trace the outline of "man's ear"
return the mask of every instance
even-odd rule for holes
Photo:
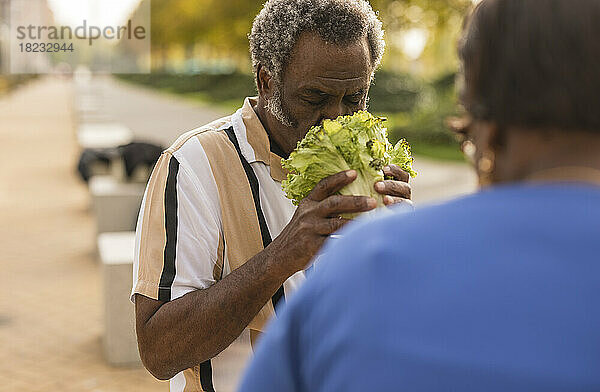
[[[272,77],[270,73],[262,65],[258,65],[256,73],[257,84],[258,90],[260,97],[266,100],[270,99],[273,93],[274,89],[274,82]]]

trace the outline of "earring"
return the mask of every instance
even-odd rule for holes
[[[469,163],[474,166],[475,162],[476,151],[476,147],[474,143],[470,140],[466,140],[462,143],[461,148],[466,158]]]

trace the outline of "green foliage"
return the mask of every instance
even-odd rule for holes
[[[379,113],[411,112],[415,107],[419,97],[422,93],[424,86],[415,78],[407,74],[396,73],[385,70],[380,70],[375,77],[375,81],[369,92],[369,107],[371,111]]]
[[[455,51],[456,43],[465,13],[472,4],[472,0],[370,0],[372,5],[382,19],[386,33],[387,49],[383,65],[389,70],[416,73],[422,75],[433,76],[456,70],[457,62]],[[262,7],[264,0],[142,0],[151,2],[152,48],[166,58],[170,56],[169,49],[176,47],[185,48],[187,59],[195,56],[193,49],[196,45],[208,50],[201,55],[213,58],[226,57],[233,58],[240,67],[247,67],[249,56],[247,36],[251,29],[253,20]],[[417,62],[406,57],[401,47],[401,42],[407,31],[417,29],[425,31],[427,36],[425,48]],[[164,63],[158,62],[159,67],[164,67]]]
[[[430,144],[423,142],[413,142],[411,146],[413,154],[417,156],[428,157],[433,159],[446,161],[465,162],[465,156],[457,145]]]
[[[370,0],[374,9],[378,10],[386,31],[387,50],[384,60],[384,67],[397,72],[406,72],[434,78],[446,73],[456,71],[458,63],[456,52],[456,44],[462,29],[463,18],[472,6],[472,0]],[[408,32],[418,30],[424,32],[426,39],[424,50],[417,59],[409,58],[402,48],[402,42]]]
[[[374,183],[384,180],[383,167],[391,163],[398,165],[412,176],[416,175],[412,168],[413,161],[408,144],[403,139],[394,147],[389,143],[384,119],[375,117],[367,112],[362,111],[350,116],[343,116],[333,120],[325,120],[322,125],[311,128],[303,140],[299,142],[296,150],[291,154],[289,159],[283,161],[283,165],[290,173],[282,185],[286,194],[296,205],[312,191],[319,181],[328,176],[351,169],[356,170],[358,174],[357,179],[338,192],[343,195],[361,195],[370,196],[378,200],[378,205],[383,207],[383,196],[374,190]]]
[[[218,50],[248,54],[248,46],[247,35],[250,30],[253,19],[262,7],[263,1],[253,0],[151,0],[152,44],[158,48],[180,44],[186,46],[201,42]]]
[[[122,79],[180,94],[193,94],[202,93],[208,99],[213,102],[219,103],[235,99],[241,100],[247,96],[251,96],[256,94],[256,88],[253,78],[246,74],[237,71],[227,74],[198,74],[194,75],[162,73],[119,75]]]
[[[456,157],[460,158],[458,144],[454,135],[446,128],[445,121],[447,117],[457,115],[457,98],[454,84],[455,74],[451,73],[440,78],[431,83],[426,82],[407,75],[401,77],[409,80],[410,89],[414,94],[409,97],[403,105],[389,105],[388,102],[394,102],[393,96],[403,96],[395,92],[388,93],[385,87],[380,86],[382,79],[377,75],[376,83],[371,90],[370,110],[378,114],[387,116],[389,120],[390,140],[394,141],[404,138],[412,145],[418,146],[414,151],[421,152],[429,152],[442,151],[438,148],[430,148],[422,149],[421,146],[449,146],[457,151]],[[444,157],[450,155],[445,152]],[[383,100],[383,105],[378,101]],[[400,109],[394,110],[394,106]]]

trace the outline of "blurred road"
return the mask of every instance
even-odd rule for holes
[[[153,379],[145,370],[112,368],[103,360],[101,347],[102,322],[101,270],[95,259],[95,226],[89,208],[89,196],[86,186],[76,178],[75,167],[79,152],[76,140],[76,116],[73,111],[79,100],[70,82],[47,77],[28,84],[7,97],[0,98],[0,143],[4,150],[0,157],[0,236],[3,245],[2,270],[0,279],[0,391],[166,391],[168,386]],[[147,89],[128,85],[109,78],[92,80],[95,103],[102,110],[97,119],[122,122],[132,129],[137,138],[159,142],[167,146],[182,132],[204,124],[226,113]],[[421,174],[414,182],[414,199],[419,204],[440,200],[474,190],[474,179],[466,165],[439,162],[417,158],[416,168]]]
[[[437,203],[474,192],[477,187],[477,180],[473,170],[463,163],[438,161],[418,156],[415,159],[414,167],[419,173],[417,177],[411,180],[413,195],[413,199],[417,207],[422,207],[432,203]]]
[[[137,139],[153,142],[168,147],[184,132],[198,127],[229,114],[220,110],[204,106],[192,101],[168,94],[130,84],[108,76],[92,78],[88,91],[92,92],[93,103],[104,117],[104,121],[117,121],[130,128]]]

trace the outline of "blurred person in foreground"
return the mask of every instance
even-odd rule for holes
[[[384,50],[382,25],[366,0],[269,0],[256,18],[249,38],[259,97],[246,99],[242,108],[234,114],[185,134],[163,153],[150,179],[139,216],[137,233],[132,296],[136,306],[136,324],[139,349],[144,366],[157,378],[170,380],[171,391],[216,391],[234,389],[251,342],[255,340],[274,311],[304,279],[303,270],[327,237],[345,224],[339,214],[372,210],[376,203],[373,198],[335,195],[337,191],[355,179],[356,172],[343,172],[323,180],[296,209],[280,188],[285,175],[280,159],[289,155],[310,128],[325,119],[351,114],[366,107],[368,90]],[[386,203],[409,202],[408,175],[396,167],[390,167],[386,173],[397,179],[378,183],[378,191],[386,195]],[[238,341],[231,350],[225,350],[240,336],[250,336]]]
[[[374,222],[358,224],[344,231],[344,238],[325,247],[321,273],[310,279],[266,333],[240,389],[245,392],[284,391],[600,391],[600,116],[600,0],[483,0],[468,18],[460,46],[463,82],[461,98],[471,119],[464,130],[483,189],[476,195],[409,213],[382,217]]]

